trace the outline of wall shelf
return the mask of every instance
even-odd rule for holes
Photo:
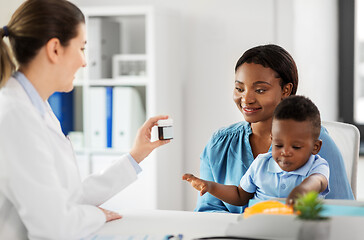
[[[138,180],[103,205],[105,208],[117,211],[124,209],[166,209],[183,210],[181,178],[182,168],[182,108],[180,62],[180,33],[178,32],[179,16],[175,15],[165,14],[161,11],[149,6],[110,6],[106,7],[95,6],[82,9],[86,19],[87,37],[86,56],[87,66],[78,72],[74,83],[75,87],[75,111],[76,123],[75,134],[77,141],[82,142],[75,151],[79,164],[82,177],[94,172],[102,170],[114,160],[129,151],[137,130],[136,125],[140,126],[149,117],[162,114],[168,114],[174,119],[175,125],[174,130],[175,138],[171,143],[156,150],[140,164],[143,170],[139,175]],[[108,102],[107,97],[108,92],[112,91],[112,138],[103,142],[99,140],[104,138],[104,127],[109,126],[104,118],[99,116],[107,115]],[[123,131],[113,132],[117,128],[117,124],[130,124]],[[114,138],[118,134],[131,136],[126,140],[116,141]],[[125,107],[125,102],[129,102],[129,112],[124,115],[119,115]],[[105,121],[104,126],[100,128],[95,128],[96,123]],[[153,130],[153,141],[158,138]],[[105,145],[117,143],[110,148]],[[129,72],[124,69],[128,67],[132,68]],[[169,184],[173,184],[174,188],[170,189]]]
[[[120,78],[112,79],[100,79],[90,80],[89,82],[89,86],[147,86],[148,84],[148,79],[145,77],[118,77]]]

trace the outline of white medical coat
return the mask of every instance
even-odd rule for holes
[[[110,198],[138,178],[136,172],[126,155],[115,161],[112,166],[98,174],[92,175],[82,182],[81,181],[73,150],[70,142],[63,134],[59,123],[49,106],[43,118],[40,113],[32,104],[24,88],[12,77],[0,91],[0,239],[74,239],[84,237],[100,228],[106,221],[104,213],[96,207]]]

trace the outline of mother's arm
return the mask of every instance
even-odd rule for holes
[[[238,186],[241,178],[246,170],[243,163],[238,157],[243,155],[241,154],[242,149],[237,146],[242,146],[241,141],[232,141],[232,138],[225,135],[214,134],[214,135],[206,146],[200,157],[200,178],[206,180],[228,185],[234,185]],[[202,196],[199,196],[195,211],[206,212],[219,212],[242,213],[244,208],[243,206],[235,206],[222,201],[208,193],[207,193]]]
[[[202,196],[199,195],[195,211],[202,212],[228,212],[228,210],[222,201],[208,193],[207,193]],[[210,168],[209,160],[207,156],[207,149],[205,149],[205,151],[201,154],[200,161],[200,178],[205,180],[212,181],[216,182],[216,181],[213,176],[211,166]]]
[[[329,135],[326,129],[323,126],[321,129],[320,138],[323,142],[321,150],[318,154],[323,158],[329,163],[330,170],[329,185],[330,189],[330,193],[325,197],[328,199],[354,199],[354,197],[348,180],[344,163],[343,158],[340,151],[336,145],[333,140]]]
[[[200,178],[206,180],[228,185],[234,185],[238,186],[242,177],[253,160],[253,155],[248,151],[250,150],[249,139],[246,133],[246,129],[251,127],[245,122],[238,122],[240,123],[233,124],[225,128],[222,128],[215,132],[209,141],[200,157]],[[242,213],[245,207],[231,205],[222,201],[207,193],[202,196],[199,196],[195,211],[212,212],[219,212]]]

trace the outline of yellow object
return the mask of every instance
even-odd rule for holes
[[[244,218],[247,218],[255,214],[280,214],[287,215],[294,214],[293,207],[290,207],[278,201],[272,200],[266,200],[268,201],[263,201],[256,204],[250,207],[245,208],[244,215],[243,213]]]

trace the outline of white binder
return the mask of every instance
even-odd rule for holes
[[[89,57],[88,70],[89,68],[89,75],[92,79],[96,79],[109,78],[112,76],[112,56],[116,53],[120,53],[120,23],[113,21],[109,19],[101,18],[88,18],[88,38],[89,40],[87,45]]]
[[[106,134],[107,126],[106,119],[107,121],[106,114],[106,89],[103,87],[93,87],[89,89],[90,96],[89,94],[90,107],[91,105],[90,112],[90,120],[91,138],[90,140],[91,148],[96,149],[102,149],[106,147]]]
[[[138,128],[144,123],[145,119],[145,111],[142,102],[141,98],[136,88],[130,87],[114,87],[113,96],[113,110],[112,133],[112,146],[113,148],[127,151],[131,148],[135,138]]]

